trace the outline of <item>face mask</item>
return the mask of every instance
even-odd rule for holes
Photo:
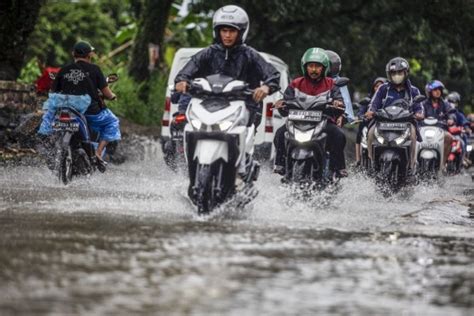
[[[398,84],[404,83],[403,82],[405,78],[405,75],[403,74],[395,74],[391,76],[393,83]]]

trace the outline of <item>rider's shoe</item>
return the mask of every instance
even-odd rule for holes
[[[106,170],[107,162],[106,162],[100,158],[96,156],[96,162],[97,170],[98,168],[99,172],[104,173]]]
[[[242,191],[244,189],[245,185],[245,180],[244,182],[245,174],[239,173],[237,173],[235,181],[235,190],[238,191]]]
[[[275,165],[273,171],[273,173],[276,173],[280,175],[285,175],[285,167],[280,165]]]
[[[340,169],[342,170],[337,170],[335,173],[336,177],[339,178],[343,178],[348,177],[348,173],[346,169]]]

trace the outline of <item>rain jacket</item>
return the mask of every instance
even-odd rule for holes
[[[439,101],[439,105],[436,109],[433,105],[431,98],[425,100],[422,104],[425,116],[426,117],[433,117],[439,120],[447,119],[450,117],[454,119],[455,119],[455,109],[447,102],[443,99],[441,97]]]
[[[270,88],[270,95],[280,89],[280,73],[270,63],[266,62],[260,54],[254,49],[244,44],[235,46],[231,48],[226,48],[220,44],[213,44],[194,55],[191,59],[176,76],[175,83],[182,81],[190,81],[196,78],[203,78],[215,74],[222,74],[248,83],[251,90],[260,87],[262,82]],[[249,100],[248,105],[257,109],[258,107],[254,101]]]

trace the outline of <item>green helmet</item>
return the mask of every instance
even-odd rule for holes
[[[306,64],[309,63],[313,62],[317,63],[322,64],[325,69],[324,70],[324,76],[328,76],[327,75],[329,71],[330,62],[329,58],[324,49],[316,47],[312,48],[307,49],[301,59],[301,64],[302,72],[305,76],[306,74]]]

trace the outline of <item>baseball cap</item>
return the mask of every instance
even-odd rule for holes
[[[88,55],[91,52],[95,50],[95,48],[91,46],[91,45],[89,42],[85,41],[80,41],[76,43],[73,48],[73,52],[76,56],[80,57],[84,57]]]

